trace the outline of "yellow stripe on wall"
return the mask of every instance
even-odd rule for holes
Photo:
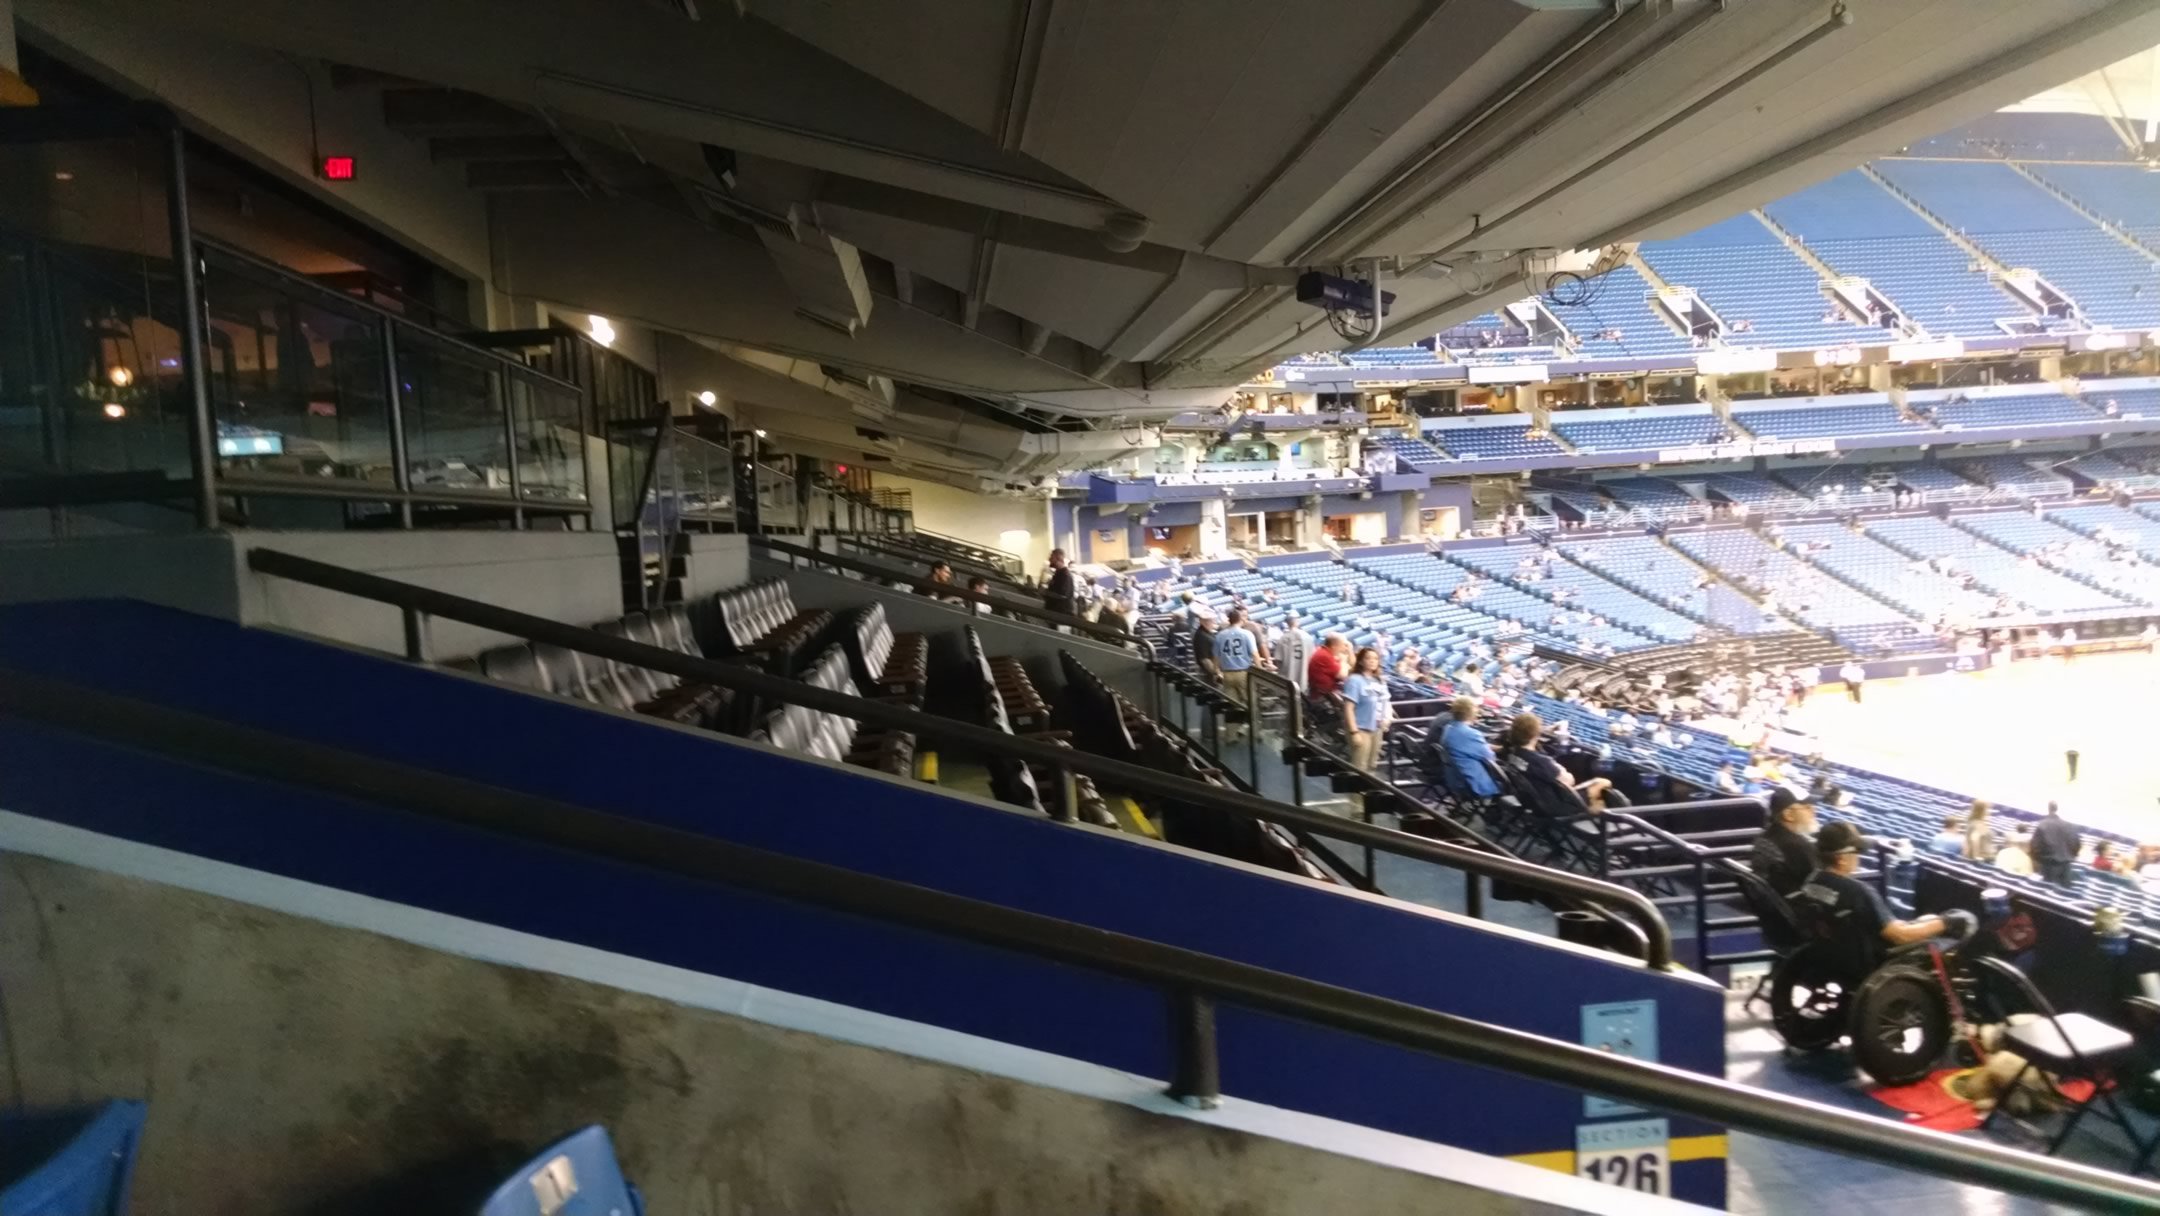
[[[1669,1142],[1669,1160],[1674,1163],[1701,1160],[1724,1159],[1728,1154],[1728,1137],[1724,1134],[1681,1137]],[[1570,1174],[1575,1172],[1575,1152],[1571,1150],[1553,1151],[1509,1156],[1508,1160]]]

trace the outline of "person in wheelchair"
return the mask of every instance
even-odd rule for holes
[[[1908,921],[1895,917],[1877,890],[1853,877],[1867,842],[1855,824],[1836,821],[1821,828],[1815,846],[1822,863],[1791,898],[1798,915],[1813,926],[1817,937],[1830,943],[1855,978],[1876,970],[1892,949],[1943,936],[1970,935],[1972,915],[1958,910]]]

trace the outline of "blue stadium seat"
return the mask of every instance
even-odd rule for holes
[[[593,1124],[550,1146],[502,1183],[479,1209],[479,1216],[641,1216],[643,1205],[637,1190],[624,1179],[605,1128]]]
[[[1830,347],[1881,339],[1880,331],[1857,324],[1831,303],[1820,276],[1751,213],[1744,213],[1681,238],[1643,243],[1639,253],[1668,283],[1690,287],[1725,322],[1724,341],[1729,346],[1788,350]]]
[[[2160,323],[2160,260],[2150,251],[2134,250],[2005,163],[1980,161],[1890,160],[1876,162],[1880,173],[2010,268],[2031,268],[2077,303],[2085,320],[2105,325],[2131,327]]]
[[[132,1173],[146,1114],[145,1104],[135,1101],[112,1101],[92,1111],[13,1111],[0,1115],[0,1212],[10,1216],[122,1216],[128,1209]]]
[[[1425,439],[1460,460],[1500,459],[1567,455],[1567,450],[1543,436],[1529,436],[1530,423],[1526,417],[1520,425],[1446,426],[1425,431]]]
[[[1557,416],[1552,424],[1556,433],[1578,449],[1585,451],[1610,451],[1698,446],[1729,441],[1734,435],[1723,421],[1710,414],[1668,415],[1607,419],[1597,419],[1595,411]]]
[[[1862,276],[1910,317],[1935,335],[1992,336],[2000,334],[1995,318],[2027,316],[2025,309],[1993,285],[1984,268],[1929,223],[1857,169],[1766,205],[1762,210],[1839,273]]]
[[[1734,421],[1754,436],[1765,439],[1794,439],[1905,433],[1918,434],[1925,429],[1920,424],[1904,420],[1895,405],[1885,403],[1869,403],[1853,405],[1824,404],[1793,407],[1779,407],[1768,402],[1757,405],[1737,405],[1733,413]]]

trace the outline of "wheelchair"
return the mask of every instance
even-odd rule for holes
[[[1986,988],[1983,942],[1976,941],[1980,922],[1968,912],[1945,912],[1953,919],[1951,935],[1898,947],[1869,969],[1848,945],[1817,933],[1783,956],[1772,971],[1768,992],[1773,1027],[1790,1049],[1819,1052],[1847,1039],[1857,1068],[1884,1087],[1909,1084],[1927,1077],[1951,1046],[1957,1027],[1997,1019],[1998,1003]]]

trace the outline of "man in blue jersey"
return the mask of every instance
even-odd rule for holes
[[[1224,625],[1216,631],[1213,642],[1215,663],[1220,675],[1223,690],[1236,704],[1249,708],[1251,704],[1249,674],[1258,656],[1258,644],[1246,621],[1245,610],[1234,607],[1229,610]],[[1233,726],[1226,734],[1232,736],[1242,735],[1243,727]]]

